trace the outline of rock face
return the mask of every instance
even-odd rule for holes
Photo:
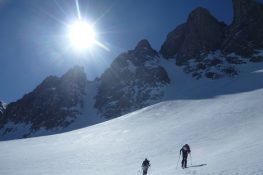
[[[176,63],[179,65],[183,64],[191,58],[199,57],[201,53],[206,53],[210,51],[215,51],[220,45],[224,38],[224,31],[226,27],[224,23],[220,22],[212,16],[208,10],[203,8],[197,8],[190,14],[186,23],[179,26],[173,31],[168,34],[167,38],[162,47],[160,51],[164,57],[168,58],[176,56]]]
[[[101,115],[107,118],[111,118],[116,117],[146,106],[161,99],[163,95],[162,88],[166,86],[170,81],[168,76],[164,68],[160,66],[158,53],[154,50],[152,48],[147,40],[141,40],[138,44],[134,50],[124,53],[117,57],[113,63],[111,64],[110,68],[105,71],[101,78],[101,85],[95,98],[96,100],[95,106],[98,110]]]
[[[263,5],[259,3],[254,0],[233,0],[234,12],[234,18],[232,24],[228,28],[226,33],[227,37],[224,42],[222,48],[223,52],[231,53],[233,52],[240,55],[245,57],[249,57],[254,54],[257,53],[257,49],[262,49],[263,47]]]
[[[86,94],[94,82],[99,85],[97,92],[94,96],[94,107],[98,112],[98,116],[107,119],[117,117],[140,108],[147,106],[160,101],[164,93],[163,88],[167,86],[170,81],[164,68],[160,64],[160,60],[159,53],[153,49],[147,40],[141,40],[138,44],[135,49],[122,54],[115,59],[110,68],[106,70],[100,78],[93,82],[88,82],[83,68],[79,67],[74,67],[61,77],[51,76],[47,77],[36,89],[26,95],[18,101],[8,104],[6,110],[1,110],[0,125],[0,133],[4,136],[13,134],[20,131],[19,127],[27,128],[22,137],[29,137],[40,131],[59,131],[73,123],[85,108],[84,101],[92,102],[92,99],[88,100]]]
[[[236,67],[237,64],[243,64],[248,61],[257,62],[263,61],[262,56],[258,56],[258,50],[263,48],[263,5],[253,0],[233,0],[234,14],[234,18],[232,24],[228,27],[224,23],[220,22],[209,13],[209,11],[203,8],[196,8],[189,16],[187,22],[177,27],[174,31],[170,32],[161,48],[160,53],[166,58],[175,59],[177,65],[183,65],[186,73],[191,73],[193,77],[198,78],[204,77],[215,79],[226,76],[233,76],[237,75],[239,71]]]
[[[61,77],[51,76],[47,78],[34,90],[31,93],[27,94],[21,99],[16,102],[10,103],[7,107],[4,113],[2,118],[0,118],[0,128],[4,128],[8,123],[17,124],[23,124],[30,125],[30,130],[27,134],[29,135],[42,128],[49,130],[50,129],[63,128],[68,126],[72,122],[73,122],[76,116],[80,112],[77,110],[83,106],[83,101],[82,97],[85,93],[85,89],[87,85],[86,75],[83,68],[79,67],[74,67]],[[12,132],[12,128],[6,127],[4,133]]]

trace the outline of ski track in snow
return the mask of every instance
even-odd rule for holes
[[[193,80],[188,74],[184,74],[180,68],[176,69],[170,60],[162,62],[171,78],[171,86],[167,87],[164,102],[159,103],[131,113],[116,119],[81,129],[61,134],[25,139],[0,142],[0,175],[103,175],[141,175],[140,166],[145,157],[149,158],[151,165],[148,175],[259,175],[263,174],[262,164],[263,160],[263,138],[262,134],[263,112],[263,77],[260,72],[263,68],[263,63],[241,65],[242,73],[238,78],[227,78],[220,80]],[[177,170],[176,167],[179,156],[179,149],[186,143],[190,144],[192,151],[192,167],[182,170],[179,162]],[[191,165],[190,156],[187,165]]]

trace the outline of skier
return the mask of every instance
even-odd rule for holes
[[[150,162],[146,157],[142,164],[142,167],[143,175],[147,175],[148,168],[151,166],[150,163]]]
[[[181,161],[182,168],[187,168],[187,158],[189,153],[191,153],[191,152],[190,148],[188,144],[186,144],[181,148],[180,152],[180,156],[182,152],[182,163]]]

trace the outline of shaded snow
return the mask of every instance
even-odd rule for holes
[[[212,98],[217,96],[222,95],[237,93],[246,92],[263,88],[263,74],[261,73],[263,69],[263,63],[253,63],[249,62],[245,64],[241,64],[236,66],[240,71],[238,76],[234,77],[226,77],[219,79],[215,80],[203,78],[196,80],[192,78],[191,74],[187,74],[183,71],[184,67],[179,67],[175,65],[175,61],[170,59],[171,60],[162,60],[161,64],[166,70],[171,80],[170,86],[167,86],[165,90],[165,95],[163,100],[171,100],[178,99],[176,100],[185,99],[203,99]]]

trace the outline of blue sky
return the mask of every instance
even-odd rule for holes
[[[31,91],[49,75],[55,75],[59,76],[75,65],[83,65],[89,79],[91,80],[100,75],[110,64],[115,57],[122,52],[133,49],[139,40],[147,38],[156,50],[159,50],[166,37],[166,35],[178,25],[185,22],[189,13],[195,8],[201,6],[209,9],[212,14],[221,21],[230,24],[232,20],[232,5],[231,0],[128,0],[79,0],[80,11],[83,17],[92,22],[96,21],[96,28],[99,33],[98,39],[110,49],[110,52],[100,48],[94,49],[91,53],[81,54],[73,50],[68,48],[68,40],[65,39],[66,31],[66,25],[77,17],[77,12],[74,0],[5,0],[0,2],[0,80],[1,84],[0,89],[0,100],[7,102],[15,101]]]

